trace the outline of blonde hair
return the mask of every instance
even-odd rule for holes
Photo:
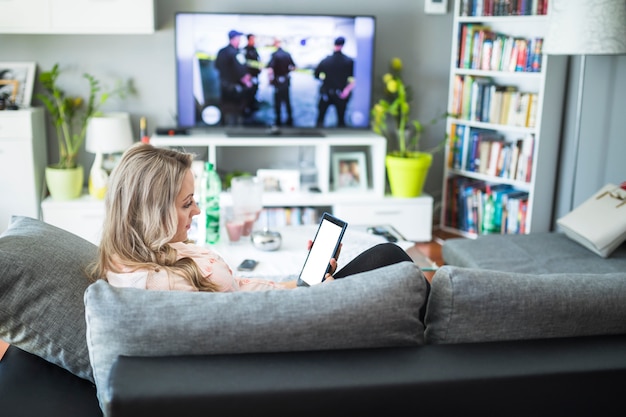
[[[191,167],[193,159],[193,154],[152,146],[144,143],[137,143],[127,150],[111,174],[105,199],[105,215],[98,259],[90,268],[90,276],[94,279],[106,279],[106,271],[121,273],[120,266],[133,270],[146,269],[160,270],[165,269],[169,275],[178,275],[186,279],[199,291],[216,291],[217,287],[207,277],[203,277],[201,271],[193,260],[189,258],[177,259],[177,252],[167,244],[173,239],[177,230],[177,213],[175,200],[182,187],[184,177]]]

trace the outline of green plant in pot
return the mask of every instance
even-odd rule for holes
[[[388,178],[392,195],[396,197],[416,197],[421,195],[428,172],[432,162],[433,154],[442,149],[445,141],[430,150],[421,151],[419,143],[424,127],[418,119],[410,120],[410,103],[412,99],[412,92],[410,87],[406,86],[402,79],[402,61],[398,58],[393,58],[390,63],[390,71],[383,76],[384,90],[384,96],[373,107],[371,111],[371,126],[374,132],[385,137],[391,146],[396,145],[396,149],[389,151],[385,160]],[[446,113],[433,119],[429,124],[434,124],[439,120],[446,117]]]
[[[40,73],[39,80],[45,92],[35,96],[42,101],[49,113],[51,122],[56,130],[59,150],[59,162],[46,166],[46,182],[51,195],[54,199],[65,200],[80,197],[83,188],[84,178],[84,169],[77,161],[80,150],[85,140],[89,120],[101,113],[99,109],[111,96],[118,95],[123,97],[132,90],[130,83],[126,84],[119,83],[112,91],[103,91],[99,81],[92,75],[86,73],[82,76],[87,80],[89,87],[88,96],[86,100],[79,96],[71,96],[66,94],[64,90],[59,87],[58,82],[61,71],[58,64],[54,64],[53,69]]]

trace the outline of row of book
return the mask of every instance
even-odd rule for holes
[[[462,0],[460,10],[461,16],[499,16],[522,15],[543,15],[547,14],[548,8],[548,0]]]
[[[518,37],[494,31],[487,25],[468,23],[462,25],[459,34],[459,49],[457,59],[457,67],[463,69],[511,72],[540,72],[542,65],[543,38],[539,37],[532,38]]]
[[[273,229],[279,227],[297,225],[312,225],[318,223],[322,213],[324,210],[318,207],[273,207],[269,208],[264,208],[261,212],[258,219],[255,224],[254,229],[261,229],[266,228]]]
[[[512,85],[498,85],[487,77],[464,76],[457,74],[454,77],[452,104],[451,113],[455,115],[460,119],[495,124],[533,128],[536,124],[538,101],[538,93],[519,91],[517,87]]]
[[[491,185],[486,182],[459,177],[449,177],[447,187],[447,204],[444,221],[446,225],[469,233],[480,234],[524,234],[528,232],[528,193],[516,189],[510,185],[502,184]]]
[[[502,134],[494,131],[472,128],[468,126],[452,124],[450,139],[447,166],[452,169],[474,172],[495,177],[517,181],[530,182],[532,178],[532,172],[534,145],[535,139],[533,134],[528,134],[514,141],[507,141]]]

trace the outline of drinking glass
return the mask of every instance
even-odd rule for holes
[[[242,236],[250,236],[254,225],[259,216],[262,209],[262,205],[263,183],[257,176],[240,176],[232,178],[231,183],[231,194],[233,202],[234,215],[238,216],[243,219],[244,224],[242,232]]]

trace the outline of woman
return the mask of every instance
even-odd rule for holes
[[[159,290],[207,291],[245,291],[295,288],[297,281],[276,282],[260,279],[236,277],[223,259],[211,249],[193,244],[187,237],[193,217],[201,212],[194,199],[194,177],[191,169],[193,154],[155,147],[144,143],[137,143],[126,151],[111,175],[105,202],[106,214],[99,251],[99,257],[89,271],[93,279],[105,279],[112,285],[120,287],[132,287]],[[410,257],[399,247],[393,244],[380,244],[364,252],[335,274],[337,267],[336,258],[330,261],[331,268],[324,282],[403,261],[411,261]]]

